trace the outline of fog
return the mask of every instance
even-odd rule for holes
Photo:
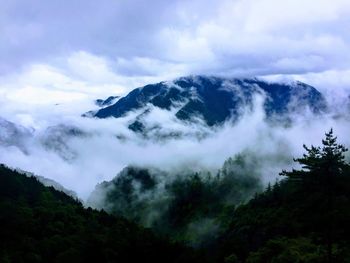
[[[158,140],[156,136],[146,138],[130,131],[127,127],[131,119],[139,113],[134,112],[122,118],[99,119],[82,117],[77,113],[97,108],[90,99],[83,100],[74,107],[68,103],[57,105],[45,105],[32,107],[30,112],[6,103],[2,107],[4,113],[2,117],[20,126],[26,136],[16,143],[3,143],[5,139],[10,142],[9,136],[0,142],[0,162],[54,180],[77,193],[79,198],[86,199],[97,183],[111,179],[126,166],[131,165],[153,167],[168,171],[187,169],[194,171],[206,170],[216,172],[226,159],[247,150],[253,152],[260,160],[258,165],[261,169],[261,179],[263,183],[275,180],[282,169],[288,169],[293,165],[292,158],[299,156],[303,153],[302,145],[320,144],[325,132],[332,127],[340,142],[348,146],[350,145],[350,121],[346,114],[341,115],[330,112],[319,117],[304,111],[302,115],[293,116],[292,124],[266,122],[262,106],[264,98],[257,95],[253,108],[247,108],[237,123],[226,122],[223,126],[209,128],[199,122],[185,123],[175,118],[173,112],[153,107],[146,122],[150,125],[161,124],[163,133],[179,132],[182,136]],[[4,124],[1,129],[3,134],[10,131]],[[13,140],[22,135],[17,133]]]

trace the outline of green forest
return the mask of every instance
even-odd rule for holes
[[[85,209],[81,203],[69,196],[50,187],[45,187],[34,177],[29,177],[1,165],[0,170],[0,262],[21,262],[25,263],[34,262],[137,262],[144,260],[155,262],[197,262],[194,252],[178,244],[171,244],[166,240],[157,236],[150,231],[119,217],[109,215],[103,211],[99,211],[89,208]]]
[[[128,168],[122,177],[117,178],[112,182],[113,190],[109,191],[98,209],[87,208],[79,201],[51,187],[45,187],[34,177],[30,177],[2,165],[0,169],[0,262],[182,262],[263,263],[267,262],[280,263],[291,262],[310,263],[333,262],[350,262],[350,166],[345,157],[347,150],[345,146],[338,144],[336,137],[331,129],[322,141],[319,146],[303,146],[305,151],[304,155],[295,159],[297,169],[289,171],[281,170],[280,179],[264,188],[249,163],[245,162],[244,154],[228,160],[217,175],[195,173],[190,175],[180,176],[162,186],[162,198],[153,198],[159,191],[160,187],[154,174],[145,169]],[[103,182],[96,190],[105,190],[111,185]],[[142,198],[135,195],[135,181],[138,190]],[[244,170],[245,177],[240,177],[238,171]],[[110,205],[104,206],[106,200]]]

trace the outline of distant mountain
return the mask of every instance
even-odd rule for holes
[[[76,126],[67,124],[60,124],[47,127],[44,131],[40,131],[20,125],[0,117],[0,147],[10,147],[18,149],[25,154],[30,154],[30,151],[34,145],[40,146],[49,151],[57,153],[60,157],[66,161],[71,161],[75,159],[77,155],[76,151],[73,150],[70,144],[70,140],[76,138],[85,138],[90,135],[82,129]]]
[[[13,146],[19,148],[22,152],[27,153],[27,149],[26,144],[27,142],[33,135],[34,130],[29,129],[24,127],[20,125],[7,120],[0,117],[0,146],[3,146],[8,147]]]
[[[111,96],[106,99],[99,99],[95,100],[95,104],[100,107],[104,107],[109,106],[113,104],[118,100],[119,96]]]
[[[20,174],[25,175],[28,177],[34,177],[42,184],[47,187],[52,187],[56,190],[62,192],[71,197],[77,200],[79,200],[77,194],[73,191],[66,188],[62,185],[54,180],[47,178],[42,176],[36,175],[33,173],[22,170],[18,168],[17,169],[13,169],[13,171]]]
[[[111,117],[120,118],[134,111],[140,111],[138,117],[130,124],[129,128],[136,131],[144,129],[143,116],[149,113],[149,106],[152,105],[161,109],[170,110],[175,109],[175,117],[180,120],[185,121],[192,121],[199,118],[203,119],[205,124],[209,126],[219,125],[228,120],[236,121],[243,113],[246,107],[252,107],[255,95],[262,95],[266,97],[263,107],[266,114],[267,118],[271,119],[275,117],[282,118],[288,117],[292,114],[303,112],[307,108],[312,112],[316,114],[324,112],[327,107],[326,102],[322,94],[313,87],[301,82],[285,83],[274,83],[256,79],[239,79],[199,76],[181,77],[173,81],[163,82],[147,85],[143,87],[135,89],[126,96],[121,98],[114,104],[101,109],[94,113],[93,116],[99,118],[106,118]]]
[[[129,166],[125,168],[112,180],[103,182],[97,185],[87,201],[88,205],[97,209],[102,209],[106,212],[124,217],[145,227],[150,228],[174,241],[179,241],[193,247],[203,247],[209,244],[214,238],[227,228],[226,221],[228,214],[224,214],[236,206],[247,201],[264,188],[258,173],[255,169],[260,166],[259,161],[250,153],[246,152],[235,156],[226,160],[221,169],[215,173],[210,173],[209,171],[195,172],[179,168],[171,172],[162,170],[152,167]]]
[[[40,141],[43,146],[48,150],[55,152],[62,158],[67,161],[70,161],[77,157],[77,153],[70,148],[69,140],[75,138],[88,136],[83,130],[75,126],[63,124],[48,127],[40,137]]]

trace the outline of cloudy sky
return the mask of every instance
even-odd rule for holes
[[[127,164],[178,166],[182,161],[191,168],[195,164],[218,168],[226,158],[248,147],[266,157],[267,151],[272,156],[279,156],[282,149],[294,156],[300,153],[302,143],[318,143],[327,129],[334,127],[341,140],[348,138],[349,120],[321,119],[308,119],[287,130],[267,127],[260,112],[247,116],[237,127],[226,127],[215,136],[203,142],[198,142],[188,139],[170,142],[164,145],[140,143],[136,138],[125,144],[115,140],[115,131],[126,129],[121,120],[94,120],[80,117],[82,113],[94,109],[94,99],[115,95],[123,95],[132,89],[146,84],[191,74],[202,74],[235,77],[262,77],[281,80],[298,79],[314,86],[325,94],[327,99],[334,101],[348,98],[350,91],[350,0],[212,0],[102,0],[98,1],[82,0],[0,0],[0,117],[37,132],[26,144],[29,155],[14,147],[0,146],[0,162],[51,178],[76,191],[85,198],[97,182],[110,179]],[[61,124],[75,125],[89,132],[100,134],[87,140],[82,138],[71,141],[69,146],[79,154],[73,162],[64,161],[57,155],[44,149],[41,141],[48,127]],[[169,119],[161,111],[163,124]]]
[[[296,75],[300,79],[322,86],[345,87],[350,83],[350,35],[347,31],[350,27],[350,1],[346,0],[193,0],[154,0],[150,1],[138,0],[103,0],[99,1],[81,0],[64,1],[58,0],[43,1],[37,0],[0,0],[0,96],[4,99],[16,102],[47,103],[59,103],[114,94],[124,94],[131,89],[146,83],[191,74],[216,74],[233,76],[288,75]]]

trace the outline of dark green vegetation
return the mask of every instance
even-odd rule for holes
[[[337,143],[331,130],[326,136],[322,147],[314,147],[308,148],[304,146],[306,153],[303,157],[295,160],[302,165],[302,169],[289,172],[284,171],[280,174],[285,176],[285,179],[267,188],[265,192],[255,196],[250,202],[237,208],[233,215],[229,229],[218,242],[219,259],[226,258],[225,262],[272,262],[276,263],[295,262],[350,262],[350,165],[344,161],[344,153],[347,149]]]
[[[29,177],[0,165],[0,262],[22,262],[26,263],[33,262],[151,262],[196,262],[189,250],[185,249],[179,245],[171,244],[165,240],[158,238],[148,230],[142,228],[119,217],[111,216],[104,212],[84,208],[81,203],[61,192],[55,190],[51,187],[46,187],[39,183],[35,177]]]
[[[121,215],[140,225],[151,228],[156,232],[166,236],[170,236],[173,241],[181,241],[188,245],[196,247],[205,247],[226,229],[231,216],[236,206],[245,202],[252,198],[256,192],[262,190],[262,185],[257,173],[252,166],[257,164],[256,160],[252,159],[250,154],[246,153],[235,156],[234,160],[230,158],[225,162],[221,170],[214,176],[210,173],[178,172],[174,174],[151,168],[127,167],[110,182],[104,182],[98,185],[88,201],[89,205],[116,215]]]
[[[144,229],[125,219],[90,209],[84,209],[80,203],[63,193],[44,186],[33,177],[29,177],[0,166],[0,262],[199,262],[284,263],[288,262],[311,263],[345,263],[350,261],[350,166],[344,159],[345,148],[337,142],[331,130],[322,143],[322,147],[305,147],[306,153],[295,161],[301,165],[301,170],[282,171],[282,179],[258,194],[252,194],[261,188],[254,169],[250,169],[257,161],[247,162],[246,155],[240,155],[227,161],[219,173],[214,177],[209,174],[191,174],[186,176],[174,175],[157,170],[128,167],[114,181],[97,186],[94,199],[101,197],[100,203],[112,213],[126,216],[131,220],[150,227],[158,234],[167,235],[170,239],[197,246],[196,250],[187,249],[156,236],[149,230]],[[205,258],[199,258],[197,254],[202,254]],[[243,171],[247,176],[242,178]]]
[[[257,166],[258,160],[253,159],[247,162],[251,153],[247,153],[228,160],[216,176],[208,174],[171,175],[157,170],[129,167],[111,182],[102,184],[97,187],[95,195],[101,197],[99,205],[112,213],[123,215],[135,222],[150,227],[157,232],[169,236],[173,239],[201,249],[207,253],[207,257],[214,262],[306,262],[350,262],[350,165],[344,161],[345,148],[337,143],[332,131],[327,134],[322,147],[304,147],[306,151],[303,157],[295,160],[303,169],[289,172],[283,171],[281,179],[262,192],[258,175],[252,167]]]

